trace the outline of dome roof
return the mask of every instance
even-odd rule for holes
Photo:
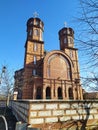
[[[33,22],[36,21],[37,21],[42,23],[43,25],[43,23],[41,19],[37,17],[33,18],[32,16],[31,18],[29,18],[27,22],[27,26],[35,23]]]

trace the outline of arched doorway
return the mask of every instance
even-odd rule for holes
[[[73,89],[71,88],[68,89],[69,99],[73,99]]]
[[[46,99],[51,99],[51,89],[52,88],[48,87],[46,89]]]
[[[18,89],[18,92],[17,99],[22,99],[22,93],[21,89]]]
[[[41,87],[38,87],[37,90],[36,95],[36,99],[42,99],[42,92]]]
[[[62,88],[60,86],[58,89],[58,99],[62,99]]]

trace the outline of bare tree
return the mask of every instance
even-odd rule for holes
[[[97,90],[98,92],[98,73],[97,75],[98,71],[98,1],[96,0],[80,0],[80,8],[81,6],[78,20],[80,27],[79,25],[80,31],[80,32],[78,36],[77,40],[79,43],[79,48],[81,52],[82,58],[82,63],[86,65],[86,68],[84,65],[83,71],[86,71],[93,72],[93,78],[88,75],[82,76],[83,81],[86,81],[82,83],[89,86],[87,87],[91,87],[94,89],[92,90]]]
[[[94,73],[93,72],[91,77],[91,74],[88,78],[88,75],[85,79],[85,77],[81,77],[82,79],[83,84],[81,84],[85,87],[83,88],[87,88],[87,90],[94,91],[98,91],[98,77],[97,79],[98,75],[97,73],[97,75]]]
[[[10,72],[6,66],[3,66],[1,70],[0,84],[0,95],[3,95],[7,100],[7,104],[8,106],[10,96],[11,96],[13,89],[13,77],[11,73],[11,70]]]

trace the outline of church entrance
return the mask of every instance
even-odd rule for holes
[[[37,88],[36,99],[42,99],[42,92],[41,87],[39,87]]]
[[[52,88],[48,87],[46,89],[46,99],[51,99],[51,89]]]
[[[62,88],[60,86],[58,89],[58,99],[62,99]]]
[[[69,99],[73,99],[73,89],[71,88],[68,89]]]

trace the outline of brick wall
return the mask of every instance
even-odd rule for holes
[[[23,101],[13,102],[12,105],[14,113],[18,113],[16,115],[22,119],[33,127],[38,127],[40,125],[51,124],[51,123],[59,125],[58,124],[60,123],[64,125],[64,123],[69,122],[70,124],[70,121],[76,122],[77,121],[80,126],[84,124],[81,124],[81,121],[85,121],[87,126],[92,125],[93,125],[97,124],[98,120],[98,101],[61,101],[63,100],[57,101],[50,100],[44,101],[45,100],[40,101],[34,100],[36,101]]]

